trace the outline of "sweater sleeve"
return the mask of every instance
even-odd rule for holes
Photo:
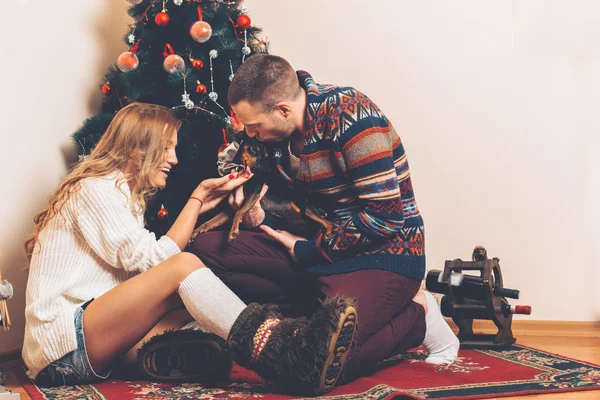
[[[306,267],[325,262],[334,262],[362,252],[372,246],[374,242],[380,242],[391,236],[396,235],[403,226],[404,222],[398,175],[395,165],[395,158],[399,163],[404,155],[399,137],[384,116],[372,116],[359,121],[361,129],[342,136],[340,141],[341,155],[346,166],[348,178],[351,182],[357,198],[356,204],[360,206],[360,211],[350,218],[335,226],[331,236],[327,241],[322,235],[311,241],[300,241],[296,243],[294,250],[299,263]]]
[[[133,214],[128,203],[128,197],[117,188],[113,180],[85,179],[78,193],[74,208],[74,216],[78,229],[86,242],[98,256],[110,265],[116,268],[122,268],[128,271],[146,271],[181,251],[175,242],[166,235],[157,240],[155,234],[144,228],[142,221]]]

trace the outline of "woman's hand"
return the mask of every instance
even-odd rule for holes
[[[261,205],[261,200],[268,190],[268,186],[264,184],[258,200],[251,209],[247,211],[243,218],[244,224],[249,228],[256,228],[265,220],[265,212]],[[237,212],[242,206],[245,198],[243,190],[243,187],[240,186],[229,195],[228,202],[232,209]]]
[[[203,204],[201,208],[201,212],[204,212],[214,208],[233,190],[247,182],[253,175],[248,169],[240,173],[236,172],[219,178],[215,178],[207,179],[201,182],[191,195],[202,200]]]
[[[294,248],[297,241],[307,241],[307,239],[293,234],[284,230],[274,230],[270,227],[265,225],[261,225],[260,228],[270,236],[274,239],[281,243],[287,250],[294,262],[298,262],[297,261],[294,251]]]

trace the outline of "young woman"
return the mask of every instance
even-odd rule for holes
[[[144,228],[143,215],[149,197],[165,185],[171,169],[178,163],[175,150],[180,123],[168,109],[157,105],[134,103],[120,110],[90,155],[71,172],[50,197],[48,206],[35,217],[33,234],[24,245],[30,260],[30,274],[26,295],[26,323],[23,356],[31,378],[44,385],[79,384],[108,378],[113,367],[135,361],[135,351],[144,339],[170,328],[178,329],[187,322],[185,313],[172,313],[183,306],[201,326],[228,341],[236,362],[258,371],[263,377],[286,385],[298,393],[316,394],[330,390],[341,373],[355,330],[356,312],[351,301],[341,298],[330,299],[311,319],[282,319],[273,306],[246,305],[232,292],[194,255],[181,252],[187,245],[198,216],[215,207],[230,191],[246,182],[252,175],[248,172],[203,181],[194,191],[170,230],[160,239]]]

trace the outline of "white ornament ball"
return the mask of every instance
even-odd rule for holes
[[[196,42],[203,43],[207,42],[211,38],[212,34],[212,27],[207,22],[203,21],[198,21],[191,25],[189,32],[191,36]]]
[[[143,0],[128,0],[129,2],[130,3],[134,5],[136,5],[140,4]]]
[[[218,98],[218,94],[215,92],[210,92],[208,96],[210,100],[213,100],[211,101],[216,102]]]
[[[119,56],[117,60],[117,67],[123,72],[127,72],[134,69],[138,67],[139,63],[139,59],[138,59],[137,55],[130,51],[126,51]]]
[[[218,51],[215,49],[214,49],[209,52],[209,54],[210,58],[214,59],[218,57]]]
[[[250,47],[246,46],[245,45],[242,49],[242,53],[245,55],[249,55],[251,52],[251,51]]]
[[[238,8],[241,14],[248,14],[248,7],[246,5],[242,5]]]
[[[185,67],[185,63],[182,57],[176,54],[173,54],[166,57],[163,63],[163,68],[167,73],[171,74],[177,71],[183,71]]]
[[[182,4],[183,0],[174,0],[174,4],[178,6],[180,6]]]

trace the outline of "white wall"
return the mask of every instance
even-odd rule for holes
[[[75,158],[70,135],[78,129],[84,119],[97,113],[101,96],[99,86],[105,72],[125,47],[120,40],[127,29],[129,18],[126,13],[126,2],[117,0],[88,0],[77,2],[70,0],[47,1],[37,0],[2,1],[1,16],[8,16],[0,26],[0,75],[2,79],[0,94],[0,157],[3,161],[3,178],[0,187],[0,250],[3,254],[0,264],[3,277],[12,282],[16,295],[7,302],[13,326],[9,332],[0,331],[0,354],[21,347],[24,322],[24,295],[27,273],[22,271],[25,261],[22,244],[25,236],[31,233],[33,216],[42,208],[46,198],[65,175],[69,164]]]
[[[296,69],[306,69],[320,82],[353,86],[369,95],[386,113],[402,136],[410,159],[416,194],[426,222],[428,269],[442,269],[446,259],[469,259],[473,245],[484,244],[490,255],[500,257],[505,286],[522,290],[519,303],[533,305],[533,315],[525,318],[544,320],[600,320],[600,272],[599,241],[600,162],[596,156],[600,142],[600,3],[594,0],[583,1],[375,0],[326,0],[280,1],[246,0],[254,23],[262,27],[272,43],[270,52],[286,57]]]
[[[599,123],[597,112],[600,102],[600,3],[594,1],[496,1],[301,0],[246,0],[254,23],[263,27],[272,44],[271,52],[288,58],[296,68],[309,70],[318,81],[355,86],[373,98],[394,122],[403,139],[409,155],[418,199],[426,222],[428,269],[442,268],[445,259],[468,258],[474,244],[484,244],[491,255],[500,257],[506,285],[521,290],[521,303],[533,305],[534,313],[529,319],[552,320],[595,320],[600,314],[600,264],[598,245],[600,163],[597,157]],[[4,2],[1,14],[11,16],[0,25],[0,74],[3,78],[0,102],[1,157],[4,162],[0,212],[0,266],[3,276],[14,284],[17,294],[8,303],[14,327],[10,332],[0,332],[0,354],[20,347],[22,342],[25,274],[22,241],[32,228],[31,219],[66,172],[73,153],[70,136],[86,117],[96,114],[101,95],[98,86],[106,69],[126,47],[119,41],[128,23],[125,0],[52,1],[22,0]]]

